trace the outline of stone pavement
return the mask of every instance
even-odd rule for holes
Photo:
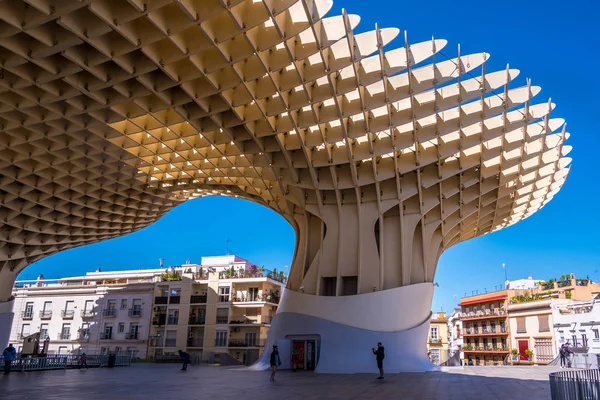
[[[387,376],[384,381],[375,380],[376,374],[332,375],[284,371],[278,372],[276,383],[270,383],[268,373],[251,371],[244,368],[231,368],[205,365],[189,367],[188,371],[179,371],[180,364],[135,364],[129,367],[21,373],[13,373],[8,376],[0,376],[0,400],[42,399],[123,400],[127,399],[160,400],[182,399],[189,400],[201,399],[238,400],[243,399],[280,400],[311,399],[400,399],[404,400],[455,399],[465,400],[504,399],[521,400],[550,399],[548,374],[559,369],[555,367],[483,367],[449,368],[442,372],[396,374]]]

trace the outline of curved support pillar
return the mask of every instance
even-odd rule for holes
[[[381,340],[386,350],[384,369],[389,373],[429,371],[435,369],[426,355],[426,342],[428,334],[433,287],[432,283],[422,283],[383,291],[351,296],[327,297],[309,295],[288,290],[284,292],[280,306],[271,327],[265,349],[261,357],[252,368],[257,369],[268,369],[272,345],[279,344],[283,368],[289,368],[291,353],[291,340],[316,339],[317,356],[316,372],[325,373],[377,373],[377,366],[371,350]]]
[[[7,345],[9,341],[13,320],[14,314],[13,309],[14,303],[14,299],[6,302],[0,302],[0,348],[4,349]]]

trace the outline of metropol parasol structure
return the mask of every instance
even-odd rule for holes
[[[372,344],[381,341],[387,346],[386,371],[404,371],[429,368],[424,346],[427,335],[436,266],[442,252],[457,243],[507,227],[539,211],[560,189],[570,171],[565,121],[549,116],[555,105],[549,100],[534,101],[540,89],[527,81],[512,85],[519,72],[509,67],[495,72],[486,69],[487,53],[442,55],[447,41],[435,39],[413,44],[398,29],[377,27],[363,33],[353,33],[361,18],[349,13],[326,17],[333,4],[330,0],[11,0],[0,2],[0,343],[6,342],[12,319],[11,287],[17,274],[31,263],[63,250],[120,236],[148,226],[182,201],[214,194],[236,196],[265,205],[286,218],[296,231],[296,249],[287,289],[270,332],[269,343],[297,335],[318,337],[320,353],[318,372],[359,372],[373,369]]]

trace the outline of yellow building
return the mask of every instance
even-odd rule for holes
[[[449,355],[448,326],[448,320],[445,312],[440,312],[431,314],[429,335],[427,343],[427,350],[429,358],[433,364],[438,365],[448,360]]]
[[[222,256],[220,257],[202,257],[202,265],[186,265],[163,275],[160,283],[156,283],[149,355],[158,358],[176,354],[178,350],[187,350],[195,361],[250,364],[256,360],[263,351],[269,329],[284,288],[283,275],[259,268],[236,256]]]

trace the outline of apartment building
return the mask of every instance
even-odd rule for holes
[[[427,344],[427,350],[430,361],[435,365],[439,365],[447,361],[449,357],[449,345],[448,341],[449,337],[448,330],[448,320],[445,312],[432,313],[430,321],[430,332]]]
[[[243,364],[250,364],[256,360],[263,351],[269,329],[284,288],[285,279],[283,275],[260,268],[239,257],[232,256],[203,257],[200,265],[190,264],[175,268],[163,275],[155,287],[150,347],[150,354],[157,358],[174,354],[181,349],[186,349],[195,359],[210,362],[226,362],[227,357]]]
[[[147,341],[153,296],[154,276],[158,271],[146,271],[92,272],[82,276],[49,280],[40,275],[36,281],[17,281],[12,293],[15,298],[15,313],[10,340],[20,352],[25,337],[39,332],[40,341],[48,340],[48,354],[97,354],[113,352],[118,353],[128,352],[135,357],[146,357]]]
[[[464,361],[465,365],[502,365],[508,357],[510,350],[510,334],[507,307],[510,290],[502,290],[493,292],[461,298],[461,321],[463,328],[463,337],[464,343],[462,347]]]
[[[452,315],[448,317],[448,321],[449,349],[449,356],[451,357],[455,355],[456,353],[460,353],[458,357],[458,361],[462,366],[463,362],[463,354],[461,350],[464,344],[463,337],[463,327],[461,319],[461,308],[454,308]]]

